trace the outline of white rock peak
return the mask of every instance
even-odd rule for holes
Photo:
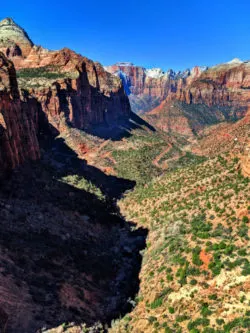
[[[0,36],[1,42],[6,41],[10,41],[24,43],[30,44],[31,46],[35,45],[33,43],[26,32],[22,27],[15,23],[15,21],[11,18],[6,18],[1,21],[0,22]]]
[[[164,73],[162,69],[160,68],[151,68],[153,69],[148,69],[146,70],[146,74],[148,77],[155,78],[159,78],[165,75],[164,74]]]
[[[232,59],[232,60],[227,63],[229,64],[240,64],[244,62],[242,60],[238,58],[236,58]]]

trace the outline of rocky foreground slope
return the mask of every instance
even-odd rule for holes
[[[233,158],[228,153],[188,167],[181,167],[177,170],[168,173],[130,194],[121,203],[121,208],[128,218],[150,229],[140,277],[141,283],[135,309],[120,322],[114,323],[111,332],[161,333],[172,332],[213,333],[248,332],[250,327],[249,298],[249,272],[250,267],[249,238],[250,205],[249,190],[249,179],[242,176],[238,171],[239,160]]]

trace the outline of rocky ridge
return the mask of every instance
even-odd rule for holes
[[[203,67],[195,67],[191,70],[181,73],[176,73],[171,70],[165,73],[159,69],[146,70],[140,67],[132,65],[120,64],[108,67],[107,70],[120,76],[127,88],[132,110],[140,113],[144,113],[144,117],[155,126],[167,132],[171,133],[175,132],[181,134],[191,137],[195,134],[197,134],[207,126],[226,121],[234,121],[244,117],[247,112],[250,99],[249,86],[250,61],[243,62],[238,59],[233,59],[232,61],[209,68]]]
[[[203,104],[209,107],[226,108],[230,109],[232,114],[236,108],[237,110],[235,116],[237,118],[245,115],[249,101],[249,75],[250,61],[243,62],[238,59],[233,59],[232,61],[209,68],[205,67],[195,67],[191,70],[176,73],[171,70],[165,73],[159,68],[147,70],[141,67],[135,66],[131,64],[127,65],[122,63],[106,67],[107,70],[120,77],[123,81],[130,99],[132,110],[139,113],[144,113],[153,110],[154,115],[159,110],[165,109],[168,114],[170,111],[170,106],[169,101],[180,101],[188,105],[196,107],[195,105]],[[164,103],[157,109],[160,103]],[[225,112],[223,116],[227,117]]]
[[[205,67],[195,67],[194,69],[190,70],[176,72],[171,69],[166,72],[159,68],[146,69],[142,67],[133,65],[132,63],[118,63],[114,65],[105,67],[107,71],[121,78],[124,84],[125,90],[131,101],[132,110],[137,113],[142,113],[150,110],[157,106],[172,93],[175,94],[178,88],[178,80],[185,80],[190,77],[191,79],[195,78],[207,68]]]
[[[0,51],[4,52],[8,57],[27,56],[31,50],[34,44],[33,43],[26,32],[10,18],[6,18],[0,22]]]

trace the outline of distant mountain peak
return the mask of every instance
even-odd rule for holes
[[[152,69],[148,69],[146,70],[146,74],[148,77],[155,78],[159,78],[165,75],[164,74],[164,73],[162,69],[160,68],[150,68]]]
[[[24,29],[16,23],[13,19],[8,17],[0,21],[0,51],[4,52],[8,57],[8,52],[13,53],[15,54],[16,52],[12,51],[10,52],[10,48],[15,49],[13,48],[17,48],[21,51],[17,53],[19,55],[27,56],[29,53],[34,44],[33,43]]]
[[[129,66],[133,66],[135,65],[131,62],[118,62],[114,65],[119,66],[125,66],[125,67]]]
[[[240,64],[244,62],[242,60],[238,58],[236,58],[232,59],[232,60],[227,63],[229,64]]]
[[[13,19],[9,17],[7,18],[6,18],[1,21],[0,22],[0,26],[7,25],[17,25]]]

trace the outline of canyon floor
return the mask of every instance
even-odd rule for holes
[[[76,332],[107,332],[115,333],[132,332],[194,332],[248,332],[249,326],[249,231],[248,227],[250,215],[249,180],[241,175],[239,152],[243,151],[249,136],[249,123],[235,125],[232,136],[223,136],[226,124],[210,128],[211,133],[204,132],[195,140],[183,136],[163,133],[136,115],[129,123],[122,124],[116,133],[101,131],[98,137],[69,127],[57,137],[43,141],[42,161],[30,163],[13,172],[1,185],[0,201],[1,207],[1,259],[3,263],[1,270],[1,292],[5,298],[4,309],[12,314],[7,323],[7,332]],[[220,145],[214,136],[213,131],[221,135]]]

